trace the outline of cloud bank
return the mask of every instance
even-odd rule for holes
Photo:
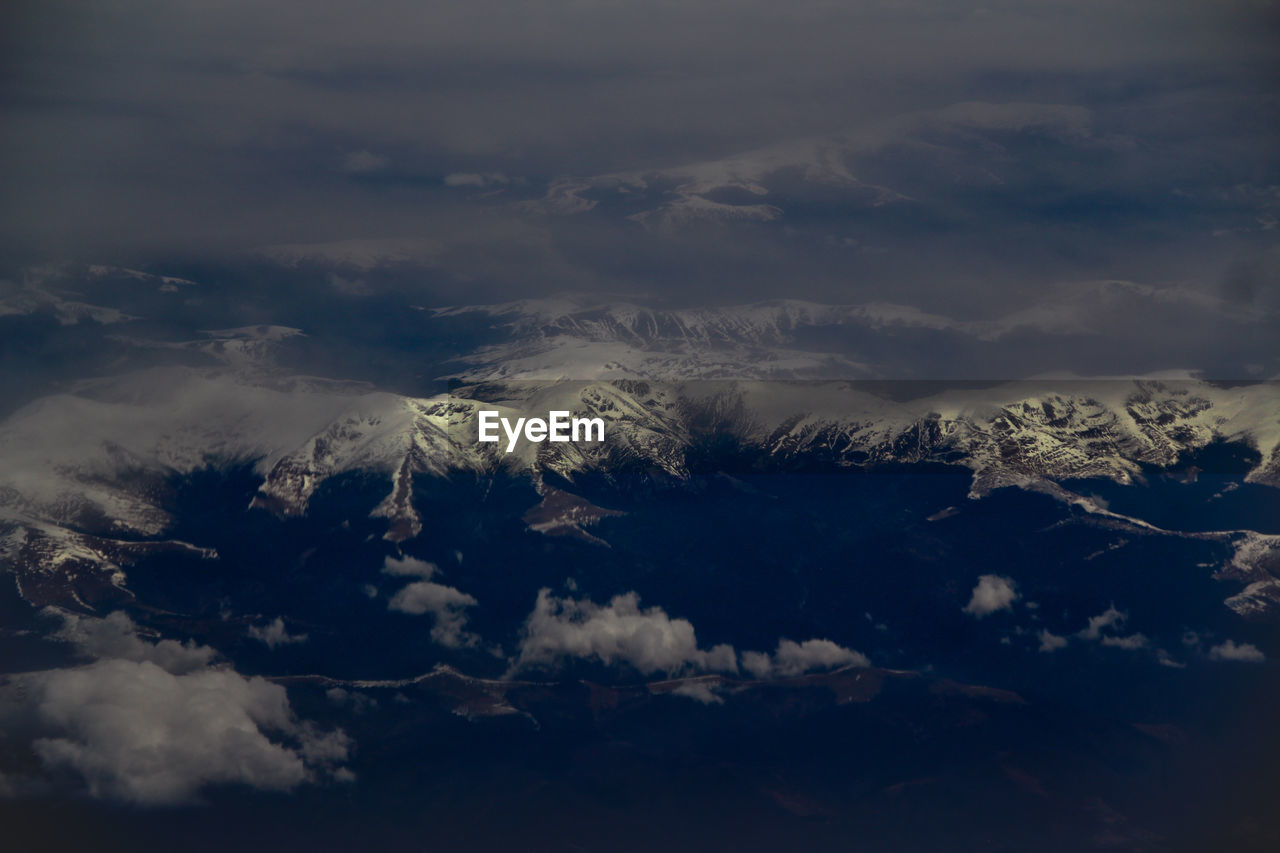
[[[707,649],[700,647],[691,621],[672,617],[659,607],[642,608],[635,591],[616,596],[605,606],[585,599],[558,598],[545,588],[539,591],[535,607],[526,622],[513,671],[534,667],[551,667],[571,658],[591,660],[608,665],[628,665],[646,676],[658,673],[676,674],[694,671],[739,672],[740,666],[756,678],[790,677],[813,670],[842,666],[870,666],[866,656],[825,639],[813,639],[800,643],[783,638],[773,654],[747,651],[740,656],[730,644],[719,644]]]
[[[70,771],[82,779],[90,796],[149,806],[189,803],[207,786],[237,784],[265,790],[285,791],[325,778],[348,779],[352,774],[341,766],[348,756],[351,740],[340,730],[323,732],[294,715],[284,688],[259,677],[245,677],[226,666],[211,663],[217,653],[210,648],[163,640],[155,644],[139,637],[130,618],[118,611],[104,619],[69,617],[61,636],[96,661],[82,666],[13,675],[0,690],[9,706],[23,710],[12,722],[34,729],[33,750],[47,771]]]
[[[736,656],[731,646],[723,644],[704,650],[699,647],[693,626],[688,620],[670,617],[659,607],[641,608],[638,594],[631,592],[616,596],[605,606],[588,600],[560,599],[545,588],[539,591],[533,612],[528,617],[515,668],[554,664],[565,658],[593,659],[607,665],[628,664],[644,675],[697,670],[738,671]]]
[[[206,646],[200,646],[189,640],[183,643],[167,639],[151,642],[141,638],[133,621],[123,611],[116,611],[100,619],[61,613],[52,609],[46,611],[63,619],[63,627],[55,634],[58,638],[75,646],[78,652],[85,657],[103,659],[116,659],[138,663],[148,662],[155,664],[164,671],[178,675],[206,668],[218,654],[215,650]]]
[[[317,777],[317,769],[346,759],[349,740],[339,732],[320,734],[293,717],[284,688],[257,677],[246,678],[228,669],[208,669],[175,676],[154,663],[112,659],[75,669],[50,671],[24,678],[40,721],[58,734],[35,740],[33,748],[47,767],[72,769],[83,777],[91,796],[149,805],[167,805],[191,801],[205,785],[238,783],[265,790],[290,790]]]
[[[825,639],[812,639],[799,643],[783,638],[772,655],[759,652],[743,652],[742,657],[743,668],[758,678],[792,677],[813,670],[852,666],[865,667],[871,664],[865,655],[851,650]]]
[[[450,247],[440,276],[467,293],[585,287],[701,298],[801,295],[833,301],[892,294],[931,311],[1021,300],[1045,283],[1111,277],[1212,288],[1229,265],[1274,245],[1274,132],[1265,121],[1273,87],[1275,8],[1257,2],[1023,2],[978,9],[936,1],[866,4],[726,2],[624,4],[495,0],[446,8],[393,0],[365,3],[358,20],[330,2],[137,2],[98,7],[50,0],[13,6],[0,35],[9,70],[0,89],[6,111],[0,185],[10,202],[0,214],[0,253],[163,255],[194,250],[232,254],[256,246],[434,234]],[[666,241],[606,214],[626,195],[651,212],[734,223]],[[597,183],[576,196],[598,215],[554,222],[514,212],[565,181]],[[1244,299],[1266,280],[1247,271],[1228,283]],[[752,156],[760,152],[781,169],[762,174]],[[727,176],[726,194],[693,192]]]

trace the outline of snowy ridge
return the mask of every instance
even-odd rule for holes
[[[589,358],[598,366],[630,356],[620,362],[653,378],[677,378],[675,374],[658,372],[676,356],[706,362],[716,359],[737,362],[739,378],[762,375],[751,368],[763,357],[774,362],[787,355],[811,367],[838,357],[834,353],[786,350],[804,330],[858,326],[869,330],[914,329],[948,332],[987,343],[1021,333],[1090,337],[1100,335],[1115,316],[1128,312],[1172,310],[1220,314],[1241,323],[1266,321],[1265,311],[1225,303],[1220,298],[1184,288],[1159,288],[1129,281],[1105,280],[1062,285],[1044,302],[989,319],[958,319],[899,304],[880,302],[834,305],[787,299],[728,306],[678,309],[651,309],[623,300],[604,301],[585,295],[568,294],[546,299],[435,309],[434,316],[486,315],[512,336],[509,341],[465,357],[477,379],[486,365],[496,375],[512,378],[530,357],[545,354],[544,362],[560,360],[566,368],[587,368]],[[868,375],[868,369],[845,354],[846,371],[833,364],[825,378],[848,378]],[[571,353],[578,354],[577,365],[567,361]],[[585,375],[566,374],[566,378],[589,378]]]
[[[434,398],[408,398],[355,385],[300,378],[276,379],[218,370],[163,369],[85,385],[78,393],[42,398],[0,424],[0,438],[11,451],[0,462],[0,506],[60,524],[102,524],[148,537],[160,534],[166,525],[158,479],[213,464],[252,463],[263,478],[259,504],[282,513],[304,513],[308,500],[324,480],[351,470],[383,473],[393,480],[392,495],[381,511],[418,531],[410,497],[412,474],[441,475],[457,469],[482,470],[497,463],[571,478],[578,471],[644,463],[677,478],[687,476],[686,451],[710,405],[732,412],[727,427],[774,460],[822,460],[842,466],[943,460],[974,471],[973,496],[1032,481],[1099,476],[1128,483],[1143,464],[1168,467],[1186,453],[1218,440],[1248,442],[1262,455],[1248,480],[1280,485],[1280,400],[1269,382],[1224,389],[1203,382],[1050,380],[950,391],[906,402],[892,400],[857,382],[688,382],[663,384],[637,380],[485,383]],[[602,445],[522,444],[510,455],[476,442],[476,411],[483,406],[517,418],[559,409],[605,419],[607,440]]]
[[[0,441],[9,449],[0,460],[0,505],[59,523],[89,528],[102,526],[144,536],[156,536],[167,526],[167,515],[158,505],[163,477],[215,464],[253,464],[263,473],[353,410],[395,410],[400,398],[339,383],[303,378],[255,378],[230,371],[164,367],[82,385],[76,392],[45,397],[23,408],[0,425]]]
[[[198,348],[230,366],[217,368],[157,368],[86,383],[26,405],[0,424],[0,522],[53,542],[49,529],[114,539],[157,539],[170,527],[168,492],[170,480],[203,468],[248,465],[262,479],[253,505],[283,515],[301,515],[324,482],[354,471],[386,477],[387,495],[373,513],[388,520],[387,538],[397,542],[418,536],[430,526],[413,507],[414,479],[504,469],[541,483],[551,473],[570,483],[587,472],[609,480],[634,473],[679,483],[691,475],[691,456],[702,436],[728,433],[757,463],[779,469],[818,465],[840,468],[926,462],[962,466],[971,470],[973,499],[1008,486],[1051,490],[1057,480],[1097,477],[1128,484],[1145,466],[1166,467],[1217,440],[1251,445],[1261,457],[1246,479],[1280,488],[1280,393],[1268,382],[1226,387],[1170,375],[1123,379],[1048,378],[895,397],[885,385],[848,378],[870,375],[866,367],[830,353],[810,352],[790,346],[800,330],[823,325],[902,323],[943,329],[950,320],[896,305],[834,306],[787,299],[728,308],[668,310],[563,297],[501,305],[439,309],[435,315],[486,314],[510,332],[508,341],[463,355],[455,393],[422,399],[384,392],[363,384],[284,374],[272,362],[273,349],[301,332],[285,326],[259,326],[211,331],[203,341],[157,345]],[[477,441],[477,412],[483,407],[513,419],[562,410],[606,421],[606,441],[598,444],[518,443],[513,452]],[[29,573],[56,571],[56,556],[84,545],[67,539],[22,566]],[[531,521],[541,530],[581,531],[574,518],[559,518],[554,501]],[[0,551],[0,560],[13,564],[21,550],[11,535]],[[1256,566],[1273,547],[1266,544],[1239,558]],[[1239,578],[1266,584],[1266,574]]]
[[[86,610],[93,610],[84,597],[101,598],[104,590],[126,594],[124,567],[143,556],[159,552],[182,553],[202,559],[217,559],[217,552],[174,539],[140,542],[88,535],[35,519],[17,517],[0,520],[0,560],[16,563],[15,577],[19,594],[33,604],[73,605]]]
[[[515,335],[535,334],[544,337],[566,335],[590,341],[627,341],[638,343],[681,341],[696,343],[732,342],[737,343],[780,343],[786,341],[796,329],[807,326],[839,324],[848,314],[862,310],[861,306],[834,306],[799,300],[776,300],[721,308],[651,309],[626,301],[601,302],[584,295],[569,294],[547,299],[526,300],[490,305],[443,308],[433,312],[438,316],[454,316],[479,313],[502,319]]]
[[[1225,390],[1197,380],[1062,380],[1020,381],[990,389],[951,391],[902,404],[878,398],[855,383],[823,383],[805,406],[805,386],[782,383],[743,383],[746,408],[768,425],[759,430],[762,445],[773,455],[798,456],[820,454],[827,458],[867,462],[953,460],[975,471],[974,495],[1029,478],[1049,479],[1103,477],[1127,484],[1143,465],[1169,466],[1184,454],[1218,440],[1247,442],[1260,452],[1261,461],[1248,475],[1250,481],[1280,486],[1280,397],[1274,384],[1262,383]]]

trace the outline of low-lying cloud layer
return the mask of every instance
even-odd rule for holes
[[[140,638],[129,617],[117,612],[104,619],[69,617],[61,636],[94,661],[77,667],[32,672],[10,677],[0,689],[0,705],[9,719],[6,729],[30,731],[33,751],[47,771],[69,771],[82,779],[90,796],[152,806],[191,802],[208,785],[238,784],[265,790],[288,790],[323,778],[348,779],[351,773],[341,767],[348,755],[351,740],[340,730],[324,732],[294,715],[284,688],[260,677],[245,677],[226,666],[212,663],[217,654],[211,648],[165,640],[155,643]]]
[[[641,608],[638,594],[631,592],[616,596],[605,606],[586,599],[557,598],[546,588],[540,590],[534,610],[527,619],[513,670],[553,666],[567,659],[591,660],[608,665],[628,665],[646,676],[658,673],[676,674],[704,671],[736,673],[742,668],[756,678],[789,677],[813,670],[842,666],[870,666],[867,657],[822,638],[798,643],[783,638],[773,654],[747,651],[740,656],[730,644],[718,644],[708,649],[700,648],[692,623],[683,618],[672,618],[660,607]]]
[[[555,597],[545,588],[539,591],[534,610],[528,617],[516,664],[517,669],[555,663],[565,658],[593,659],[607,665],[628,664],[645,676],[660,672],[673,673],[690,670],[738,671],[736,656],[731,646],[723,644],[705,650],[699,647],[693,626],[688,620],[670,617],[659,607],[641,608],[638,595],[633,592],[614,597],[606,606],[589,601]]]
[[[85,657],[97,659],[118,659],[137,663],[150,662],[167,672],[179,675],[206,668],[217,656],[216,650],[206,646],[200,646],[189,640],[181,643],[167,639],[150,642],[140,637],[136,626],[124,611],[116,611],[101,619],[64,615],[64,625],[55,636],[71,644]]]
[[[773,654],[747,651],[742,653],[742,667],[757,678],[791,677],[813,670],[851,666],[866,667],[871,665],[866,656],[825,639],[811,639],[800,643],[782,638]]]

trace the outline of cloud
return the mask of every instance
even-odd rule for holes
[[[763,4],[727,16],[720,4],[601,5],[584,13],[575,2],[539,5],[533,40],[527,10],[486,2],[489,12],[405,28],[426,13],[410,4],[375,2],[357,27],[287,1],[245,33],[239,1],[193,16],[170,4],[144,0],[85,23],[83,13],[19,12],[9,28],[14,84],[10,156],[0,159],[0,180],[13,202],[0,221],[0,252],[140,256],[194,252],[224,257],[255,245],[339,242],[430,233],[442,244],[436,272],[418,286],[422,303],[495,300],[577,287],[715,302],[791,296],[833,301],[903,301],[931,315],[962,313],[976,324],[1023,317],[996,351],[988,346],[918,347],[889,359],[906,375],[1020,368],[1111,372],[1261,363],[1274,327],[1239,336],[1192,306],[1107,311],[1090,324],[1031,310],[1051,284],[1114,277],[1216,290],[1240,240],[1211,240],[1208,229],[1252,227],[1275,212],[1269,138],[1245,117],[1258,114],[1262,62],[1234,62],[1225,77],[1213,55],[1259,57],[1267,27],[1244,25],[1241,10],[1161,13],[1159,35],[1126,4],[1044,4],[988,16],[957,14],[939,2],[815,12],[815,3]],[[689,175],[697,186],[741,173],[769,194],[745,205],[738,187],[680,200],[669,180],[602,185],[577,195],[595,213],[552,223],[481,198],[504,186],[519,203],[578,176]],[[697,225],[660,239],[628,217],[658,208],[696,220],[744,219],[731,227]],[[1253,264],[1222,284],[1234,305],[1269,304]],[[1071,337],[1081,328],[1099,340],[1088,348],[1027,333],[1039,321]],[[757,175],[748,154],[781,151],[783,167]],[[314,316],[311,299],[261,309],[274,315]],[[1089,81],[1113,73],[1124,98],[1101,97]],[[894,202],[855,179],[873,180],[902,198]],[[377,180],[334,180],[335,169]],[[168,34],[133,45],[136,32]],[[407,29],[433,46],[406,43]],[[263,296],[291,293],[282,281]],[[931,252],[914,251],[928,232]],[[845,183],[811,180],[849,174]],[[1111,144],[1133,139],[1135,152]]]
[[[1126,619],[1126,615],[1118,610],[1113,605],[1102,613],[1089,619],[1086,627],[1076,634],[1082,639],[1095,641],[1100,639],[1103,631],[1121,623]]]
[[[384,561],[382,573],[395,576],[412,576],[430,580],[439,570],[438,566],[433,563],[406,556],[402,558],[387,557]]]
[[[605,606],[590,601],[556,597],[546,588],[540,590],[533,613],[528,617],[514,670],[532,666],[550,666],[566,658],[592,659],[608,665],[626,664],[645,675],[691,671],[739,672],[739,657],[732,645],[722,643],[706,650],[699,646],[693,625],[686,619],[669,617],[660,607],[640,608],[639,596],[633,591],[615,597]],[[741,667],[756,678],[790,677],[818,669],[846,666],[870,666],[866,656],[825,639],[812,639],[799,643],[783,638],[773,653],[750,651],[741,654]]]
[[[449,648],[477,645],[479,636],[464,630],[467,620],[466,608],[474,606],[478,603],[474,597],[457,589],[428,580],[440,570],[435,564],[409,557],[398,559],[388,557],[384,563],[383,573],[401,576],[416,576],[424,579],[408,584],[393,595],[388,604],[390,610],[413,615],[431,614],[435,621],[430,633],[432,640]]]
[[[924,126],[944,127],[948,125],[986,130],[1015,131],[1031,129],[1074,140],[1091,137],[1093,116],[1088,108],[1077,105],[1030,103],[995,103],[972,101],[956,103],[936,111],[922,113],[917,120]]]
[[[1043,653],[1051,653],[1060,649],[1065,648],[1068,644],[1068,639],[1062,636],[1056,635],[1046,629],[1042,629],[1038,635],[1040,642],[1039,651]]]
[[[1132,651],[1146,648],[1149,644],[1148,638],[1139,632],[1128,636],[1101,636],[1101,645]]]
[[[82,655],[91,658],[112,658],[136,662],[151,662],[168,672],[180,674],[204,668],[218,655],[211,647],[197,645],[190,641],[183,643],[167,639],[151,642],[145,641],[138,636],[136,624],[122,611],[115,611],[103,619],[51,611],[64,619],[64,626],[55,634],[59,639],[73,644]]]
[[[1154,142],[1171,142],[1157,161],[1181,180],[1195,179],[1196,154],[1239,157],[1230,176],[1256,174],[1270,149],[1235,112],[1205,104],[1262,90],[1258,74],[1272,55],[1261,4],[1119,4],[1050,2],[1012,5],[993,15],[968,14],[939,1],[905,4],[733,3],[600,4],[483,2],[476,14],[440,14],[401,0],[375,1],[352,23],[327,4],[281,2],[268,11],[240,0],[209,6],[146,0],[90,14],[63,0],[19,7],[3,36],[13,67],[12,151],[1,168],[21,237],[50,232],[106,238],[149,234],[155,225],[172,241],[203,231],[346,230],[394,226],[397,215],[421,216],[416,192],[370,196],[370,187],[324,182],[337,149],[357,173],[393,155],[408,174],[485,176],[524,166],[542,175],[626,168],[653,162],[690,162],[788,134],[802,138],[953,102],[945,117],[962,129],[1007,131],[1042,129],[1075,140],[1096,126],[1135,125]],[[1091,82],[1101,75],[1126,84],[1126,98],[1100,97]],[[944,192],[954,176],[944,163],[917,172]],[[185,213],[169,201],[205,189],[209,203]],[[65,202],[77,196],[100,201],[81,213]],[[1202,121],[1221,116],[1211,131],[1191,132]],[[152,128],[154,115],[173,119]]]
[[[1232,661],[1258,663],[1265,661],[1265,654],[1252,644],[1246,643],[1238,644],[1229,639],[1222,643],[1211,647],[1208,653],[1210,659],[1220,661]]]
[[[478,604],[475,598],[454,588],[427,581],[420,581],[409,584],[394,595],[388,605],[389,609],[413,615],[432,614],[435,620],[431,633],[432,639],[444,646],[453,647],[474,645],[478,640],[477,636],[464,630],[467,619],[465,608]]]
[[[14,109],[0,179],[11,202],[0,219],[0,252],[139,257],[208,252],[220,258],[262,244],[326,243],[430,233],[447,249],[415,298],[434,305],[587,288],[717,302],[786,296],[835,301],[902,301],[934,315],[962,313],[978,324],[1032,307],[1050,284],[1111,277],[1220,289],[1242,306],[1265,302],[1255,265],[1221,278],[1241,239],[1213,240],[1209,229],[1240,229],[1275,215],[1270,139],[1250,118],[1264,108],[1269,27],[1246,21],[1245,4],[1181,4],[1173,15],[1154,5],[1048,2],[982,16],[933,2],[818,9],[815,0],[783,5],[752,2],[728,15],[722,4],[539,4],[537,12],[500,0],[474,15],[441,16],[399,1],[373,3],[357,25],[287,0],[268,14],[234,0],[213,11],[147,0],[90,16],[60,0],[22,6],[7,29]],[[916,347],[889,360],[908,376],[1007,368],[1114,372],[1259,363],[1274,327],[1239,336],[1191,306],[1154,312],[1116,310],[1083,327],[1099,340],[1088,347],[1018,331],[996,351],[988,347]],[[600,186],[578,195],[595,213],[550,223],[480,197],[501,186],[525,201],[572,177],[664,173],[716,180],[760,151],[802,152],[754,183],[769,193],[748,206],[733,187],[672,208],[690,217],[735,215],[746,220],[730,227],[698,226],[661,239],[626,217],[679,200],[670,181]],[[891,203],[865,185],[810,180],[846,172],[904,197]],[[261,310],[316,319],[312,300]],[[1098,74],[1115,80],[1124,97],[1099,96]],[[334,180],[336,169],[377,180]],[[263,295],[293,293],[280,281]],[[931,252],[914,250],[927,232]],[[1133,139],[1134,152],[1110,143]]]
[[[812,639],[799,643],[786,639],[781,639],[773,655],[757,652],[744,652],[742,656],[742,667],[757,678],[791,677],[813,670],[849,666],[867,667],[871,664],[864,654],[845,648],[827,639]]]
[[[673,673],[688,670],[737,671],[736,655],[732,647],[723,643],[706,650],[699,648],[693,626],[688,620],[669,617],[660,607],[640,608],[638,594],[631,592],[616,596],[605,606],[590,601],[556,598],[547,587],[539,591],[534,610],[527,619],[514,669],[552,665],[566,658],[591,659],[608,665],[627,664],[646,676],[661,672]]]
[[[671,691],[672,695],[682,696],[691,699],[704,705],[723,704],[724,700],[715,690],[714,685],[710,685],[703,682],[689,682]]]
[[[250,626],[247,632],[248,636],[264,643],[272,650],[281,645],[300,644],[306,642],[308,638],[308,634],[289,634],[286,629],[283,618],[278,617],[265,626]]]
[[[1089,619],[1085,627],[1075,634],[1078,638],[1093,642],[1098,642],[1103,646],[1130,651],[1137,651],[1150,647],[1150,639],[1140,632],[1122,636],[1116,635],[1113,631],[1123,625],[1127,618],[1127,614],[1118,610],[1112,605],[1102,613]],[[1157,660],[1165,665],[1175,665],[1164,650],[1156,649]]]
[[[496,184],[506,184],[511,181],[506,175],[499,173],[452,173],[445,176],[443,183],[449,187],[484,187]]]
[[[98,660],[83,666],[26,673],[12,677],[4,692],[15,695],[35,730],[31,747],[47,770],[70,770],[82,777],[90,796],[150,806],[191,802],[206,785],[241,784],[260,789],[286,791],[323,777],[350,778],[350,773],[339,766],[348,756],[350,741],[341,730],[322,732],[294,715],[284,688],[260,677],[244,677],[228,667],[209,665],[216,653],[209,648],[163,641],[154,644],[138,638],[128,617],[117,612],[102,620],[74,616],[61,634]]]
[[[258,677],[246,678],[228,669],[212,669],[176,675],[151,662],[110,659],[84,667],[33,674],[25,679],[39,720],[59,733],[33,742],[36,753],[49,768],[70,768],[83,776],[91,795],[152,806],[190,801],[205,785],[239,783],[267,790],[290,790],[316,777],[316,767],[346,759],[348,742],[341,732],[319,734],[295,721],[284,688]],[[265,732],[273,732],[293,746],[271,740]]]
[[[359,150],[346,155],[343,162],[343,171],[354,174],[365,174],[379,171],[385,169],[389,164],[389,159],[383,156],[377,155],[367,150]]]
[[[971,599],[962,610],[980,619],[1001,610],[1010,610],[1013,602],[1020,597],[1015,588],[1016,584],[1011,578],[997,575],[982,575],[973,590]]]

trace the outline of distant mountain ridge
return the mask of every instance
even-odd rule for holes
[[[456,387],[453,393],[414,399],[353,384],[228,369],[175,368],[149,371],[85,385],[79,392],[44,398],[16,412],[0,428],[6,455],[0,467],[0,521],[8,529],[2,553],[26,584],[71,562],[123,584],[121,568],[138,538],[157,543],[171,523],[158,483],[209,466],[251,462],[262,480],[253,504],[282,515],[303,514],[320,484],[347,471],[386,475],[390,491],[373,514],[388,518],[387,538],[403,542],[431,528],[413,504],[415,478],[508,471],[540,484],[549,474],[568,484],[587,472],[607,478],[621,471],[651,471],[677,484],[693,474],[691,455],[700,437],[731,434],[741,451],[779,470],[821,464],[834,470],[892,464],[945,463],[971,470],[973,499],[1007,485],[1040,490],[1121,524],[1142,525],[1061,489],[1058,481],[1090,477],[1128,483],[1145,466],[1168,467],[1190,452],[1220,441],[1246,443],[1260,455],[1247,481],[1280,487],[1280,397],[1270,382],[1225,388],[1188,380],[1049,380],[950,390],[901,402],[857,382],[676,381],[663,384],[640,378],[567,381],[494,380]],[[560,409],[606,420],[606,441],[599,444],[520,444],[512,454],[475,441],[477,411],[483,407],[518,417]],[[1267,536],[1227,531],[1220,536],[1240,543],[1241,577],[1271,595]]]

